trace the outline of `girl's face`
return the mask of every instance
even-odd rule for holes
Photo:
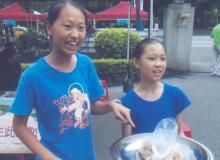
[[[140,71],[140,75],[142,79],[147,80],[156,81],[160,80],[164,73],[165,73],[166,67],[167,64],[165,51],[162,45],[158,43],[159,44],[152,44],[148,45],[144,48],[143,53],[140,57],[139,59],[136,59],[136,63]]]
[[[48,30],[48,34],[52,37],[53,43],[53,51],[59,54],[70,55],[74,54],[75,53],[79,50],[81,45],[85,38],[86,34],[86,30],[85,17],[83,13],[78,9],[73,6],[69,5],[66,5],[66,6],[62,8],[58,17],[54,23],[53,25],[48,25],[47,30]]]

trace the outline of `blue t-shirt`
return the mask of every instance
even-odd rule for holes
[[[90,101],[96,101],[104,94],[104,90],[96,73],[95,68],[90,58],[84,55],[78,53],[76,54],[77,62],[75,69],[68,73],[61,72],[53,68],[46,62],[44,58],[40,59],[25,71],[20,80],[15,100],[10,110],[16,115],[28,116],[31,112],[35,108],[38,122],[38,127],[41,137],[41,143],[53,153],[60,158],[64,160],[94,160],[96,159],[94,151],[91,127],[91,122]]]
[[[129,91],[126,95],[121,98],[122,104],[128,107],[131,111],[131,117],[135,125],[135,128],[132,128],[132,134],[145,133],[149,132],[153,132],[156,126],[159,121],[165,118],[171,117],[176,118],[176,114],[177,115],[182,112],[185,108],[191,104],[190,100],[187,97],[183,92],[182,90],[177,87],[172,86],[168,84],[164,84],[164,89],[162,94],[160,98],[154,101],[148,101],[143,99],[136,94],[134,90]]]

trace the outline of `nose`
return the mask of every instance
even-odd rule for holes
[[[155,65],[160,66],[162,65],[162,61],[158,59],[158,60],[155,61]]]
[[[79,30],[78,32],[77,27],[76,29],[75,27],[71,29],[70,34],[71,37],[76,38],[79,36]]]

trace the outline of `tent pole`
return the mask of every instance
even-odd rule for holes
[[[130,31],[131,15],[131,3],[130,1],[132,0],[128,0],[128,28],[127,43],[127,73],[125,79],[123,83],[123,92],[125,92],[125,93],[129,91],[129,90],[133,88],[133,83],[131,79],[130,72],[130,62],[129,58],[130,42]]]
[[[150,31],[149,34],[150,32],[149,37],[152,38],[153,36],[153,32],[152,34],[153,30],[153,0],[150,0],[150,29],[149,27]]]
[[[39,29],[38,18],[38,14],[36,17],[37,17],[36,23],[37,31],[38,33]]]
[[[130,25],[131,21],[130,23],[131,19],[131,4],[130,0],[128,0],[128,28],[127,43],[127,62],[129,62],[129,56],[130,42]]]
[[[94,18],[93,23],[93,28],[96,29],[96,20]]]

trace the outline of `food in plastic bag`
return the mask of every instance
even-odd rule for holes
[[[149,159],[153,156],[152,145],[152,144],[148,142],[145,142],[141,149],[138,151],[136,159],[139,160],[149,160],[147,159],[151,160]]]
[[[175,160],[197,160],[197,159],[193,151],[194,150],[189,149],[191,148],[186,145],[181,144],[180,146],[180,144],[176,144],[174,148],[170,158],[168,159]]]

